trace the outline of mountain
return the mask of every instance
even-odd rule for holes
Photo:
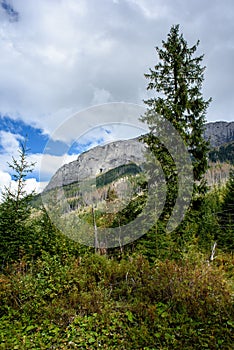
[[[220,121],[216,122],[213,122],[207,123],[205,128],[204,137],[206,140],[210,140],[210,143],[212,147],[217,147],[229,142],[234,141],[234,122],[231,122]]]
[[[125,237],[130,240],[136,236],[138,221],[147,224],[146,213],[154,208],[156,213],[156,207],[161,205],[157,196],[151,197],[150,209],[148,207],[149,179],[144,169],[146,165],[145,157],[147,146],[137,138],[113,142],[102,146],[95,147],[79,155],[76,160],[61,167],[54,175],[40,197],[49,214],[51,219],[59,229],[71,238],[89,246],[93,246],[95,224],[99,229],[99,234],[102,243],[108,241],[106,246],[113,247],[119,245],[121,235],[121,244],[127,244]],[[205,138],[210,138],[213,144],[216,145],[233,137],[233,129],[234,123],[219,122],[206,125]],[[206,174],[208,185],[212,186],[217,183],[225,183],[228,178],[231,165],[227,163],[213,162]],[[113,228],[118,229],[118,235],[106,235],[106,231]],[[118,228],[123,225],[127,227],[128,233]],[[166,189],[160,186],[159,193],[165,193]],[[131,231],[127,225],[132,222]],[[155,202],[152,207],[152,197]],[[215,136],[210,132],[216,131]]]
[[[46,191],[56,188],[69,185],[75,183],[81,183],[90,179],[96,180],[100,182],[101,177],[106,173],[106,177],[111,175],[110,171],[114,169],[118,169],[118,172],[130,171],[129,167],[123,171],[122,166],[131,164],[140,167],[144,161],[144,153],[147,147],[136,138],[135,139],[116,141],[117,142],[112,142],[103,146],[98,146],[83,153],[78,156],[78,159],[68,164],[63,165],[55,174],[51,179],[45,190]]]
[[[124,176],[124,173],[138,173],[141,166],[144,162],[144,153],[146,149],[146,145],[138,141],[138,137],[134,139],[116,141],[102,146],[98,146],[79,155],[77,160],[62,166],[54,175],[51,179],[45,190],[46,191],[65,186],[78,183],[81,184],[81,183],[90,179],[96,182],[97,187],[109,177],[109,183],[111,183],[111,179],[116,179]],[[227,123],[229,122],[218,121],[220,122],[207,123],[205,128],[204,139],[209,140],[212,147],[210,153],[210,158],[212,162],[221,161],[228,161],[233,160],[234,122]]]
[[[77,160],[63,166],[57,171],[44,191],[41,196],[43,204],[46,208],[53,223],[70,238],[83,244],[90,246],[96,245],[93,234],[96,225],[99,231],[99,238],[100,246],[104,245],[109,247],[113,247],[129,243],[137,233],[136,227],[139,219],[131,224],[126,236],[124,229],[119,230],[119,226],[125,225],[132,221],[139,214],[144,218],[145,212],[141,209],[145,207],[147,197],[145,193],[147,186],[147,181],[146,176],[143,171],[145,160],[145,155],[146,146],[137,139],[113,142],[102,146],[98,146],[78,156]],[[117,230],[117,234],[106,235],[106,230],[111,230],[111,228]],[[149,219],[145,225],[149,225]]]

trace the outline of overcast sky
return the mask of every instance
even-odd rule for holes
[[[10,178],[4,162],[14,153],[21,138],[27,131],[31,144],[33,158],[39,159],[46,141],[53,135],[55,129],[67,118],[75,113],[95,105],[111,102],[124,102],[142,105],[142,100],[147,97],[146,90],[147,82],[143,75],[158,62],[154,46],[160,46],[173,24],[180,24],[181,31],[190,46],[200,40],[198,54],[205,54],[204,63],[207,67],[205,72],[204,93],[205,98],[213,97],[213,101],[208,111],[207,121],[221,120],[232,121],[234,100],[233,96],[234,50],[234,0],[83,0],[0,0],[0,42],[1,46],[0,63],[0,120],[1,124],[0,137],[0,170],[1,176],[0,185]],[[85,119],[81,122],[85,125]],[[87,129],[91,126],[87,124]]]

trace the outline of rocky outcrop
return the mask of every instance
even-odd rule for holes
[[[83,153],[78,156],[77,160],[62,166],[51,179],[45,191],[78,182],[79,183],[88,179],[95,179],[99,175],[122,165],[133,163],[139,166],[144,162],[144,154],[147,147],[137,139],[124,140],[113,142],[102,146],[98,146]]]
[[[207,123],[205,129],[204,136],[206,140],[210,140],[210,143],[212,147],[216,147],[234,140],[234,122],[217,121],[219,122],[215,122]]]
[[[89,179],[94,179],[99,175],[122,165],[133,163],[139,166],[144,162],[144,157],[146,146],[136,138],[134,139],[113,142],[102,146],[98,146],[83,153],[78,156],[77,160],[63,166],[57,171],[50,181],[45,191],[60,187],[74,183],[80,183]],[[219,121],[221,122],[207,123],[206,125],[204,134],[204,138],[208,140],[209,138],[212,148],[234,140],[234,122],[227,122]]]

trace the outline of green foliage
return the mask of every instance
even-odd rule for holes
[[[166,182],[167,186],[166,193],[166,200],[163,208],[163,212],[161,213],[160,218],[161,225],[168,220],[175,204],[176,199],[178,192],[178,185],[177,181],[178,179],[178,175],[175,163],[172,157],[167,149],[153,133],[148,134],[143,136],[142,140],[148,144],[152,153],[157,159],[161,165]],[[158,169],[157,163],[156,165],[150,154],[148,162],[149,169],[148,174],[151,180],[156,182],[154,183],[160,182],[161,173],[160,175]],[[157,195],[157,201],[161,199],[160,192]],[[164,191],[164,188],[161,189]]]
[[[166,249],[170,258],[178,256],[183,246],[195,238],[197,230],[195,219],[198,211],[202,204],[203,198],[207,188],[204,176],[208,166],[207,162],[208,156],[208,142],[205,141],[203,136],[206,111],[212,99],[205,101],[202,95],[202,85],[204,78],[204,73],[205,67],[201,66],[203,56],[194,56],[199,44],[199,40],[194,46],[189,47],[182,34],[179,33],[179,24],[171,27],[170,31],[167,37],[167,41],[162,41],[162,48],[156,47],[158,62],[145,76],[149,81],[147,89],[153,91],[156,96],[144,101],[147,106],[147,111],[140,119],[147,123],[149,128],[150,132],[142,137],[142,140],[148,144],[150,150],[160,163],[165,177],[167,187],[166,200],[163,211],[155,227],[142,239],[143,245],[143,250],[147,245],[150,250],[149,256],[155,255],[155,250],[158,252],[159,256],[163,257],[167,256]],[[174,159],[160,138],[161,133],[165,135],[164,129],[166,126],[162,122],[162,118],[170,122],[179,133],[191,157],[193,166],[194,184],[194,192],[189,211],[185,222],[172,234],[166,234],[165,227],[174,207],[178,194],[178,171]],[[158,181],[158,170],[151,170],[150,178],[154,178]],[[168,134],[168,145],[170,139],[172,135]]]
[[[162,41],[162,48],[155,47],[159,58],[159,63],[155,65],[154,69],[150,69],[150,73],[145,75],[149,82],[147,89],[154,91],[159,95],[144,101],[148,107],[147,113],[141,119],[147,123],[152,134],[157,133],[157,120],[156,115],[160,115],[167,119],[177,129],[188,148],[193,160],[194,172],[194,180],[201,180],[207,168],[207,161],[208,143],[204,140],[203,135],[206,111],[211,100],[204,101],[201,91],[204,78],[204,67],[201,67],[203,56],[192,57],[197,49],[199,42],[190,48],[182,35],[179,34],[179,24],[171,27],[167,41]],[[145,140],[151,148],[152,142],[146,136]],[[154,145],[156,140],[153,140]]]
[[[187,213],[185,219],[176,232],[181,232],[181,237],[184,242],[184,247],[188,244],[197,244],[200,250],[206,251],[210,251],[211,247],[216,240],[217,235],[220,231],[220,227],[218,219],[218,214],[220,210],[221,206],[221,196],[222,198],[221,189],[218,187],[214,188],[204,195],[200,204],[198,208],[194,205]]]
[[[231,170],[230,173],[229,179],[226,186],[225,191],[223,202],[221,206],[221,209],[219,215],[219,221],[221,230],[219,231],[217,235],[217,239],[223,249],[230,251],[234,251],[234,170]]]
[[[193,206],[188,210],[182,223],[172,233],[165,233],[165,225],[162,218],[144,235],[137,241],[131,244],[131,251],[142,253],[150,261],[155,261],[155,259],[180,259],[183,254],[192,246],[201,251],[209,255],[214,242],[217,242],[218,248],[226,251],[233,252],[234,237],[233,226],[233,204],[231,179],[225,187],[215,187],[208,192],[203,197],[199,207]]]
[[[58,255],[62,257],[65,257],[70,255],[77,256],[86,252],[90,251],[89,247],[81,246],[77,243],[69,239],[64,235],[54,226],[49,217],[45,209],[43,208],[39,211],[32,212],[30,219],[30,226],[33,231],[33,238],[31,244],[32,248],[30,253],[25,257],[29,260],[32,259],[36,259],[40,257],[45,253],[52,255]]]
[[[19,160],[12,158],[12,164],[8,164],[13,171],[13,175],[12,176],[16,183],[16,190],[12,190],[11,187],[5,189],[2,195],[3,201],[0,205],[0,259],[1,265],[3,265],[10,260],[20,258],[24,251],[29,251],[31,246],[32,231],[26,223],[31,211],[30,204],[33,194],[28,195],[25,190],[25,183],[27,175],[33,170],[34,164],[27,161],[27,155],[26,140],[21,146],[19,150]]]
[[[114,218],[112,223],[112,227],[117,227],[125,225],[134,220],[141,212],[145,204],[146,200],[146,195],[142,194],[131,200],[124,209],[117,213]]]
[[[6,268],[0,276],[0,341],[3,349],[71,349],[75,348],[86,349],[190,349],[231,349],[233,326],[233,256],[219,252],[212,265],[207,263],[209,246],[213,239],[214,228],[218,221],[213,220],[220,209],[223,190],[216,189],[206,195],[202,210],[190,212],[179,232],[165,236],[163,229],[158,225],[145,236],[125,249],[125,253],[119,261],[113,258],[116,254],[110,251],[110,258],[92,254],[90,249],[82,247],[61,235],[51,223],[45,211],[31,213],[30,223],[34,228],[35,235],[33,260],[27,255],[18,262]],[[111,219],[117,224],[121,218],[121,225],[135,217],[143,209],[146,193],[128,204],[130,206]],[[228,194],[233,185],[229,184],[225,193]],[[97,214],[97,221],[101,220],[101,213]],[[205,250],[205,255],[200,251],[199,246]],[[132,253],[127,257],[126,252]]]
[[[213,162],[228,162],[233,165],[234,165],[234,143],[233,141],[213,149],[209,152],[209,159]]]
[[[225,266],[220,262],[209,267],[201,254],[198,259],[187,256],[178,262],[166,260],[165,262],[157,261],[151,267],[148,260],[139,255],[117,261],[101,256],[89,254],[75,259],[69,256],[64,259],[57,255],[52,256],[46,253],[32,264],[16,263],[7,274],[0,275],[0,296],[1,300],[0,313],[0,341],[3,349],[71,349],[75,348],[86,349],[164,349],[231,349],[234,312],[230,287],[227,280],[227,267],[234,265],[230,257],[226,256]]]
[[[128,164],[122,165],[108,171],[103,174],[100,174],[100,175],[96,177],[96,187],[99,188],[109,184],[114,181],[124,176],[131,175],[135,175],[141,172],[141,168],[135,164],[133,163]]]
[[[32,171],[34,164],[27,162],[27,152],[26,145],[22,143],[19,153],[19,160],[13,159],[12,165],[9,166],[14,170],[13,177],[16,182],[17,186],[15,191],[10,188],[6,188],[3,194],[3,201],[0,205],[0,262],[2,270],[10,263],[19,260],[31,260],[40,257],[45,251],[51,254],[59,254],[62,256],[72,253],[76,255],[89,250],[87,247],[81,247],[77,244],[69,240],[56,229],[51,222],[45,210],[39,200],[38,195],[36,198],[36,209],[31,206],[35,204],[33,192],[28,195],[25,190],[25,183],[27,175]]]

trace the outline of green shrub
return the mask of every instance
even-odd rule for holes
[[[119,262],[112,258],[91,254],[76,258],[69,256],[62,258],[58,255],[44,254],[30,265],[26,262],[16,263],[7,273],[0,275],[0,318],[0,338],[2,349],[95,349],[99,348],[110,349],[231,349],[232,345],[233,318],[234,314],[231,281],[233,274],[231,270],[232,261],[230,256],[224,255],[210,266],[200,254],[200,261],[188,254],[179,261],[168,260],[164,261],[157,260],[154,265],[141,255],[124,259]]]

